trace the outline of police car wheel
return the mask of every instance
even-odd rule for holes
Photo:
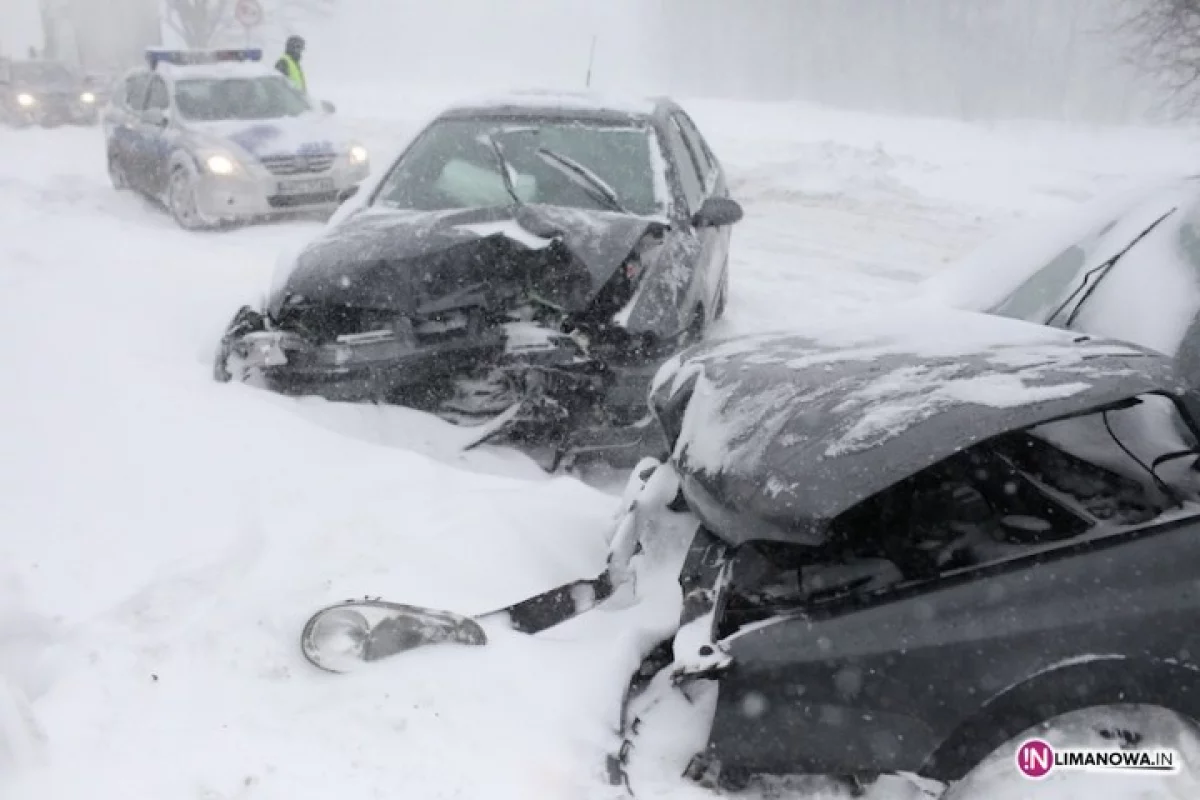
[[[183,228],[187,230],[199,230],[205,228],[206,224],[197,207],[196,190],[192,177],[185,168],[177,167],[172,173],[168,190],[168,206],[176,222]]]

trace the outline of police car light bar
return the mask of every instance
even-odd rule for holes
[[[245,62],[250,61],[257,62],[261,61],[263,53],[262,49],[191,50],[175,50],[159,48],[147,48],[146,53],[147,62],[151,69],[155,69],[160,63],[167,63],[180,66],[210,64],[226,62]]]

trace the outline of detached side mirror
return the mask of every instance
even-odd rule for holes
[[[691,222],[695,228],[711,227],[722,227],[738,223],[744,216],[744,211],[740,204],[728,197],[713,196],[707,199],[693,217]]]
[[[332,102],[326,101],[321,101],[321,107],[324,112],[328,114],[332,114],[336,113],[336,106]]]

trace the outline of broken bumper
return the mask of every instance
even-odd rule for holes
[[[475,369],[500,357],[504,350],[503,336],[481,337],[424,346],[417,348],[395,339],[374,339],[346,337],[346,341],[315,345],[293,334],[274,332],[249,333],[235,343],[230,354],[234,359],[242,359],[240,366],[250,379],[280,393],[292,395],[318,395],[334,401],[361,402],[381,401],[405,390],[429,386]]]
[[[572,461],[597,459],[618,467],[630,466],[646,455],[661,455],[666,445],[647,408],[647,395],[658,364],[639,364],[611,368],[588,355],[569,335],[555,335],[551,346],[515,349],[501,327],[439,342],[420,342],[388,331],[339,337],[338,341],[316,344],[290,332],[257,330],[235,334],[223,344],[217,373],[291,396],[314,395],[341,402],[397,402],[437,413],[457,421],[495,416],[518,401],[534,398],[547,402],[533,403],[518,427],[527,433],[543,427],[552,439],[566,438],[561,453]],[[461,407],[461,383],[487,384],[485,378],[498,372],[511,375],[512,392],[489,395],[496,387],[481,389],[475,412]]]

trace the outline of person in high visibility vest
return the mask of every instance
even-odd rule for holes
[[[284,54],[276,63],[275,68],[288,78],[299,91],[307,93],[306,77],[301,63],[306,44],[304,39],[299,36],[290,36],[287,40]]]

